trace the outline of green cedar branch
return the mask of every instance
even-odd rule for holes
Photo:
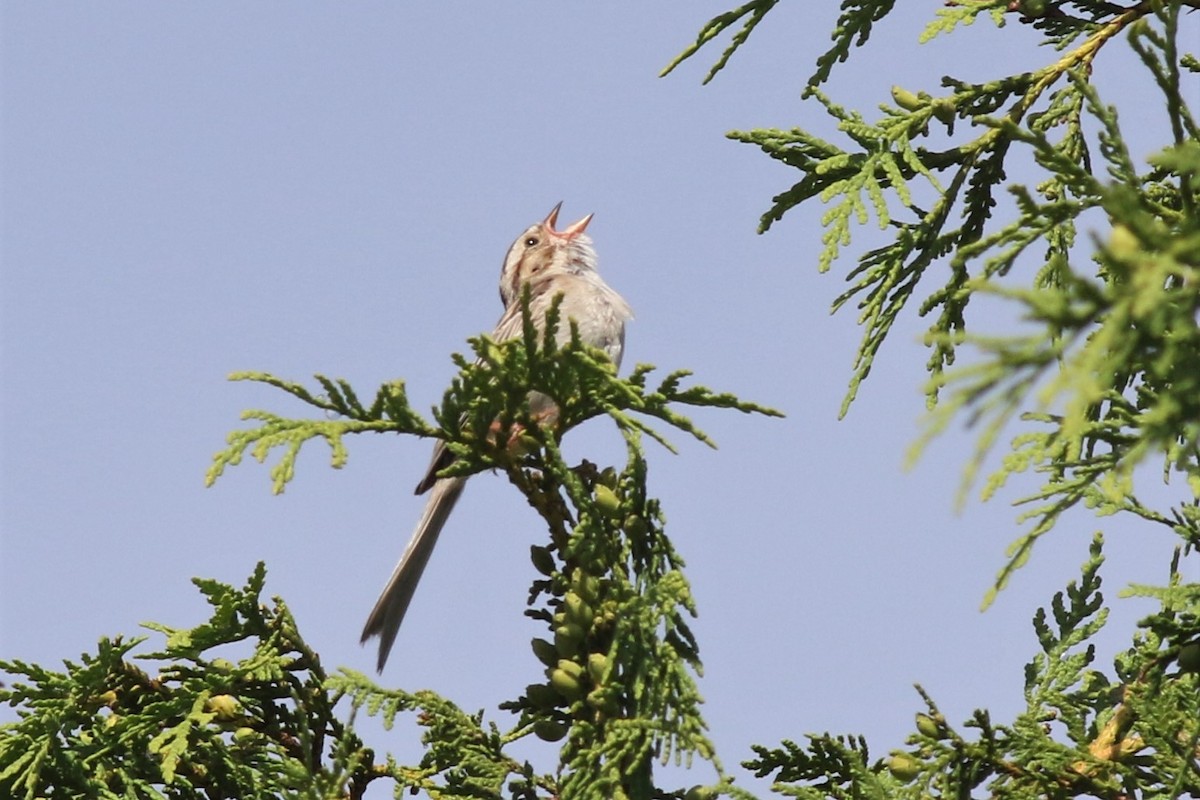
[[[1175,798],[1200,794],[1200,690],[1200,593],[1180,583],[1179,554],[1172,565],[1169,590],[1147,589],[1138,593],[1162,601],[1159,611],[1143,620],[1130,648],[1116,655],[1108,672],[1098,668],[1094,641],[1108,619],[1101,588],[1102,539],[1096,534],[1079,580],[1073,581],[1035,616],[1033,627],[1039,650],[1025,667],[1025,707],[1010,724],[996,724],[986,710],[976,710],[960,727],[951,724],[926,691],[917,687],[926,707],[917,713],[907,747],[873,760],[862,737],[812,734],[804,746],[788,740],[775,748],[755,746],[756,757],[745,765],[761,776],[773,776],[777,792],[808,800],[867,797],[909,798],[990,796],[995,797],[1120,797]]]
[[[434,414],[436,428],[411,409],[402,380],[380,386],[370,406],[363,405],[348,382],[316,375],[322,393],[263,372],[235,373],[230,379],[255,381],[272,386],[336,418],[296,419],[261,410],[244,411],[242,419],[261,423],[256,427],[233,431],[227,438],[228,447],[216,454],[206,476],[206,485],[212,486],[227,467],[239,464],[248,453],[262,464],[273,452],[282,451],[270,474],[276,494],[294,477],[296,460],[305,443],[322,438],[332,450],[331,465],[340,469],[349,457],[343,438],[350,434],[391,432],[443,439],[456,459],[441,475],[466,475],[507,465],[514,457],[507,444],[513,436],[538,426],[528,412],[528,392],[535,390],[554,398],[559,410],[555,427],[558,435],[596,416],[609,416],[621,430],[646,434],[673,452],[670,441],[638,415],[656,420],[714,447],[712,439],[672,406],[716,407],[780,417],[781,412],[700,386],[681,387],[682,380],[691,374],[684,369],[670,373],[653,389],[646,382],[654,367],[638,364],[629,378],[621,379],[603,352],[582,344],[575,329],[567,346],[559,347],[554,337],[559,323],[557,302],[548,313],[544,333],[539,333],[531,320],[526,297],[523,337],[499,343],[484,335],[469,340],[475,359],[454,355],[459,371]]]
[[[983,490],[987,499],[1015,473],[1033,469],[1047,476],[1042,488],[1019,502],[1034,506],[1022,516],[1035,524],[1016,541],[986,603],[1028,557],[1034,544],[1066,511],[1082,502],[1103,515],[1127,510],[1153,522],[1184,521],[1171,527],[1190,541],[1196,540],[1188,506],[1200,495],[1200,405],[1193,399],[1200,390],[1200,325],[1200,221],[1188,213],[1182,196],[1196,197],[1194,176],[1200,173],[1200,147],[1191,142],[1169,148],[1150,158],[1155,184],[1174,190],[1147,196],[1136,189],[1149,179],[1137,173],[1123,145],[1115,110],[1105,107],[1081,75],[1072,77],[1087,109],[1100,122],[1100,153],[1114,182],[1102,182],[1039,133],[1020,129],[1007,120],[994,121],[1014,140],[1030,145],[1038,162],[1055,171],[1064,192],[1040,200],[1022,186],[1012,188],[1022,215],[1018,221],[966,248],[964,258],[982,258],[985,276],[968,283],[970,293],[999,296],[1019,305],[1025,320],[1040,330],[1023,336],[940,335],[957,347],[970,346],[982,356],[971,365],[934,379],[933,392],[948,391],[914,450],[915,454],[957,418],[984,425],[961,485],[960,502],[1001,434],[1019,417],[1035,428],[1019,434]],[[1057,253],[1053,277],[1024,290],[998,283],[1023,251],[1062,222],[1090,208],[1102,209],[1113,225],[1108,241],[1093,240],[1100,278],[1085,278],[1065,252]],[[1135,496],[1134,474],[1140,464],[1155,456],[1162,459],[1164,478],[1180,474],[1190,490],[1184,504],[1167,514],[1146,509]]]
[[[779,0],[751,0],[738,8],[717,16],[703,26],[695,42],[688,46],[667,65],[660,73],[660,77],[665,77],[684,61],[696,53],[702,47],[746,17],[742,28],[734,34],[730,44],[706,75],[702,82],[706,84],[712,80],[720,70],[724,68],[734,53],[746,40],[763,18],[776,4]]]
[[[733,131],[729,137],[760,147],[766,154],[802,171],[802,179],[777,196],[759,226],[763,232],[795,206],[817,197],[831,206],[821,220],[826,229],[817,268],[827,270],[850,242],[853,226],[876,218],[880,227],[896,231],[894,243],[868,251],[848,277],[854,285],[834,302],[835,310],[856,297],[864,332],[841,413],[847,411],[898,315],[913,297],[928,268],[952,255],[948,281],[925,297],[918,310],[922,316],[940,310],[930,327],[930,374],[935,378],[954,362],[956,337],[967,324],[966,308],[972,296],[972,254],[979,239],[1017,236],[1014,226],[986,232],[1013,142],[1013,130],[1063,131],[1062,142],[1055,147],[1076,166],[1090,171],[1090,155],[1081,125],[1083,97],[1078,80],[1054,92],[1043,108],[1037,108],[1045,93],[1066,76],[1086,74],[1105,44],[1127,30],[1165,91],[1178,86],[1179,71],[1174,44],[1178,6],[1155,16],[1164,27],[1161,35],[1145,23],[1156,9],[1147,3],[1124,7],[1109,3],[1023,3],[977,0],[947,3],[925,34],[927,39],[988,14],[999,26],[1014,11],[1061,49],[1075,45],[1050,65],[975,85],[948,76],[942,83],[953,91],[942,98],[894,87],[895,108],[884,107],[884,117],[873,123],[837,105],[819,89],[833,62],[847,57],[851,43],[864,44],[873,25],[891,10],[892,3],[846,1],[835,34],[835,48],[818,59],[818,73],[810,82],[805,94],[818,102],[853,146],[847,150],[803,129]],[[1075,243],[1074,221],[1087,206],[1071,204],[1070,187],[1059,185],[1057,176],[1038,190],[1063,199],[1062,211],[1024,244],[1045,241],[1053,248],[1049,264],[1060,264]],[[916,144],[936,124],[952,137],[958,121],[984,127],[978,135],[941,150]],[[1010,269],[1012,262],[984,265],[983,276]],[[744,7],[714,21],[729,25],[748,10]],[[933,192],[936,200],[926,209],[913,198]],[[1008,125],[996,125],[989,117],[1002,109]],[[716,35],[710,26],[699,39],[696,48]],[[937,403],[937,381],[931,383],[930,405]],[[1053,281],[1058,267],[1051,266],[1041,279]],[[910,183],[920,177],[920,192]],[[1158,60],[1147,54],[1161,50]],[[1026,248],[1015,247],[1014,258]]]
[[[19,720],[0,725],[0,796],[30,800],[36,797],[170,797],[182,800],[209,800],[219,797],[265,800],[282,796],[359,797],[376,774],[371,753],[334,712],[335,700],[317,654],[303,641],[286,606],[277,598],[269,604],[261,599],[266,573],[261,563],[242,589],[208,580],[194,581],[211,605],[211,619],[191,629],[149,623],[144,626],[165,635],[165,644],[156,652],[133,654],[146,637],[102,639],[95,653],[66,663],[59,672],[16,661],[0,661],[0,668],[17,679],[9,686],[0,687],[0,702],[18,708]]]

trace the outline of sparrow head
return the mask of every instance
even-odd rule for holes
[[[567,273],[577,274],[594,270],[596,265],[596,255],[590,238],[584,233],[594,214],[589,214],[561,231],[555,228],[562,203],[560,201],[543,221],[530,226],[514,241],[505,258],[500,281],[500,296],[506,308],[512,303],[518,301],[524,284],[539,284],[556,274]]]

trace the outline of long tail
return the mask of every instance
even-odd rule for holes
[[[402,556],[364,626],[361,638],[363,644],[374,635],[380,636],[377,670],[382,672],[402,621],[440,533],[467,481],[465,477],[440,478],[432,485],[432,492],[414,532]]]

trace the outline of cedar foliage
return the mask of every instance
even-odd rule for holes
[[[1081,577],[1033,619],[1040,651],[1025,668],[1026,711],[1010,724],[998,724],[982,709],[960,725],[950,725],[927,694],[908,747],[873,762],[861,737],[823,735],[758,749],[749,766],[795,797],[1200,797],[1200,585],[1183,581],[1195,572],[1200,530],[1200,132],[1187,100],[1196,96],[1200,60],[1183,48],[1196,40],[1180,32],[1198,3],[1150,1],[1127,5],[1091,0],[951,0],[938,10],[921,38],[942,36],[982,18],[994,22],[999,43],[1011,22],[1034,29],[1055,56],[1049,63],[976,83],[946,75],[938,92],[895,86],[875,117],[840,106],[824,89],[833,69],[869,42],[895,4],[889,0],[843,0],[830,49],[819,57],[803,96],[832,119],[844,141],[830,142],[803,128],[733,131],[729,138],[752,145],[801,174],[761,218],[762,232],[810,199],[826,203],[819,269],[828,271],[851,243],[856,228],[874,219],[890,240],[859,255],[834,310],[854,304],[863,333],[842,412],[847,412],[897,318],[912,305],[927,320],[929,425],[916,450],[956,421],[979,427],[977,454],[965,472],[963,490],[971,486],[1002,434],[1014,437],[982,488],[986,500],[1018,472],[1041,475],[1041,487],[1020,500],[1024,528],[984,600],[985,607],[1030,557],[1035,543],[1074,509],[1089,509],[1097,516],[1131,515],[1179,541],[1163,587],[1129,586],[1124,594],[1159,599],[1162,610],[1141,621],[1129,647],[1102,671],[1089,642],[1106,622],[1101,585],[1102,539],[1098,534]],[[1118,113],[1092,81],[1092,64],[1124,43],[1160,93],[1166,122],[1160,147],[1140,164],[1126,146]],[[719,73],[776,2],[755,0],[712,20],[666,72],[727,31],[737,31],[705,80]],[[1026,325],[1020,334],[971,329],[971,302],[985,296],[1009,302]],[[1008,181],[1007,173],[1018,157],[1031,161],[1042,176],[1033,187]],[[1155,476],[1176,490],[1165,507],[1145,499],[1144,482]],[[1014,219],[995,214],[1002,191],[1016,203]]]

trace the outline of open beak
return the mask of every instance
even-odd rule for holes
[[[548,231],[558,237],[569,240],[583,233],[595,214],[589,214],[561,231],[554,230],[562,204],[561,200],[547,216],[542,224],[546,227]]]

